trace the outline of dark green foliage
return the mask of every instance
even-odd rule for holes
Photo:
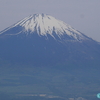
[[[99,70],[94,68],[80,69],[82,68],[73,69],[73,67],[68,69],[64,69],[61,67],[59,65],[57,70],[57,66],[47,67],[49,66],[44,67],[46,66],[37,67],[21,65],[6,65],[2,67],[1,66],[0,73],[1,73],[0,78],[0,91],[6,93],[1,96],[2,99],[4,96],[4,100],[7,98],[13,98],[17,97],[14,100],[28,100],[26,99],[31,100],[35,98],[35,100],[63,100],[63,98],[77,98],[79,97],[88,98],[87,100],[93,99],[90,98],[96,98],[96,94],[100,91],[100,82],[99,75],[100,77]],[[17,96],[21,94],[38,94],[36,95],[42,94],[46,94],[47,96],[51,95],[52,96],[59,96],[59,98],[53,98],[51,99],[47,97],[43,97],[37,96],[38,97],[27,96],[23,97],[21,96]],[[96,100],[97,99],[95,99],[92,100]],[[6,96],[3,95],[8,95]],[[66,67],[68,67],[67,65]],[[0,100],[2,100],[1,98]],[[10,99],[12,100],[14,99]]]

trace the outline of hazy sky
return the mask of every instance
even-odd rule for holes
[[[100,42],[100,0],[0,0],[0,30],[2,30],[8,27],[22,19],[24,19],[23,18],[36,13],[43,13],[48,14],[61,20],[65,22],[73,27],[78,30],[90,37],[91,37],[96,40]]]

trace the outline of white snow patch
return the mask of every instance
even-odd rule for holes
[[[87,38],[81,34],[81,33],[77,31],[69,25],[68,25],[62,21],[58,20],[55,18],[49,15],[43,14],[35,14],[33,15],[32,15],[28,17],[25,18],[12,26],[0,33],[1,34],[6,31],[10,29],[11,28],[15,27],[19,25],[19,26],[23,27],[23,31],[28,33],[29,30],[31,35],[32,33],[33,35],[34,30],[35,32],[36,30],[38,35],[47,36],[47,34],[50,34],[54,39],[53,32],[55,32],[56,36],[57,34],[60,39],[60,36],[66,34],[76,39],[76,40],[80,40],[85,39]]]

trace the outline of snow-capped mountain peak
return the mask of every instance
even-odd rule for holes
[[[35,14],[33,15],[32,15],[28,17],[25,18],[12,26],[1,32],[1,34],[6,31],[10,29],[15,27],[20,26],[22,27],[22,29],[19,33],[13,34],[15,35],[20,33],[23,32],[27,34],[32,34],[36,32],[37,34],[43,36],[47,36],[48,34],[52,36],[54,38],[56,37],[52,34],[55,33],[59,38],[63,35],[68,35],[70,37],[75,39],[76,40],[83,40],[88,38],[84,36],[84,35],[77,31],[69,25],[68,25],[62,21],[58,20],[55,18],[49,15],[45,14]]]
[[[80,32],[77,31],[73,28],[62,21],[58,20],[55,18],[51,16],[44,14],[36,14],[25,18],[17,23],[0,32],[0,59],[2,59],[1,62],[4,61],[10,62],[18,64],[22,64],[24,63],[25,65],[30,64],[28,65],[32,64],[32,66],[52,66],[57,65],[57,66],[61,65],[61,64],[65,66],[65,64],[69,67],[75,65],[73,64],[77,64],[75,66],[79,65],[79,64],[83,66],[83,65],[86,60],[86,63],[91,62],[89,61],[93,62],[94,65],[98,64],[100,61],[100,46],[97,42],[86,36]],[[95,60],[97,62],[94,64]],[[90,63],[89,66],[91,65]]]

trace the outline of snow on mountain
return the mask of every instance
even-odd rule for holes
[[[58,20],[55,18],[49,15],[43,14],[36,14],[32,15],[28,17],[27,17],[15,24],[10,27],[9,27],[3,31],[1,32],[0,33],[1,34],[12,28],[14,28],[18,26],[22,27],[22,30],[15,34],[12,35],[16,35],[19,34],[23,32],[26,34],[32,34],[36,32],[37,32],[38,35],[43,36],[47,36],[48,34],[54,38],[55,40],[55,37],[53,33],[55,33],[60,39],[62,35],[68,35],[70,37],[75,39],[76,40],[81,40],[88,39],[86,36],[81,33],[77,31],[69,25],[68,25],[62,21]],[[11,35],[13,34],[8,34]]]

